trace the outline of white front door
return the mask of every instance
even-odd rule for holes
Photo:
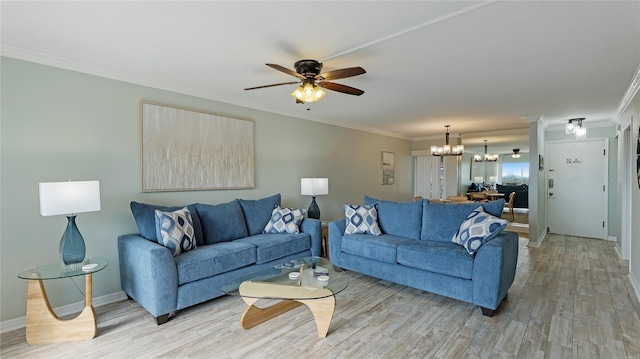
[[[547,208],[549,229],[551,233],[583,237],[607,239],[608,148],[608,139],[590,139],[578,141],[553,141],[547,142],[545,159],[547,176]]]

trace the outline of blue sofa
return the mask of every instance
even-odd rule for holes
[[[411,202],[392,202],[365,197],[364,205],[374,205],[377,210],[377,219],[382,235],[364,234],[345,234],[346,218],[329,222],[329,239],[330,257],[333,263],[339,267],[481,306],[483,315],[492,316],[506,295],[515,277],[518,252],[518,236],[515,232],[502,231],[494,238],[485,243],[472,255],[461,245],[452,242],[452,238],[470,213],[481,205],[487,213],[497,217],[501,215],[505,201],[501,200],[484,203],[460,204],[431,203],[426,200]]]
[[[187,206],[192,216],[197,248],[183,252],[175,256],[170,249],[159,243],[156,231],[155,208],[164,211],[174,211],[184,207],[167,207],[131,202],[131,210],[141,233],[118,236],[118,246],[121,286],[129,298],[135,300],[151,314],[158,325],[165,323],[173,312],[223,295],[222,286],[232,278],[269,267],[281,262],[308,256],[319,256],[321,248],[321,224],[319,220],[304,218],[299,226],[300,233],[262,233],[271,218],[273,209],[280,205],[280,194],[258,200],[236,200],[219,205],[195,204]]]

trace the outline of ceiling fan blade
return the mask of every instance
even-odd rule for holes
[[[282,66],[275,64],[271,64],[267,63],[266,65],[272,68],[290,75],[301,79],[305,79],[306,78],[302,75],[292,70],[286,68]]]
[[[360,75],[367,72],[361,67],[350,67],[352,68],[347,68],[336,70],[330,71],[316,75],[316,79],[332,80],[345,78]]]
[[[320,87],[321,87],[334,91],[352,95],[361,96],[364,92],[365,91],[359,89],[348,86],[335,83],[331,82],[321,81],[317,83]]]
[[[266,85],[254,87],[246,88],[243,90],[251,90],[265,88],[278,86],[285,85],[296,84],[300,82],[298,81],[294,81],[290,82],[281,83]]]

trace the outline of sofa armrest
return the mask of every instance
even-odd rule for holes
[[[342,219],[335,220],[329,223],[328,232],[329,238],[329,249],[331,261],[337,265],[340,266],[341,241],[345,231],[346,223],[345,218],[340,218]]]
[[[126,293],[155,317],[168,314],[177,309],[178,276],[175,262],[169,249],[146,239],[137,234],[127,234],[118,237],[118,247],[121,287]]]
[[[305,233],[310,234],[311,238],[311,256],[321,256],[322,240],[322,236],[321,221],[317,219],[309,218],[305,218],[301,223],[300,228],[301,232]]]
[[[473,286],[473,302],[482,307],[495,310],[506,295],[509,288],[514,280],[516,271],[518,252],[518,236],[516,232],[503,231],[494,239],[481,246],[476,255],[474,262],[472,278]]]

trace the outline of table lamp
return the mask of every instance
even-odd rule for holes
[[[68,223],[66,230],[61,239],[59,247],[59,255],[62,263],[66,265],[83,262],[86,252],[84,240],[75,223],[75,218],[77,213],[100,211],[100,200],[99,181],[43,182],[39,184],[40,211],[42,216],[63,215],[67,215]]]
[[[308,218],[320,219],[320,211],[315,199],[315,196],[320,195],[328,195],[328,178],[301,178],[301,195],[308,195],[312,196],[312,200],[310,205],[308,209]]]

